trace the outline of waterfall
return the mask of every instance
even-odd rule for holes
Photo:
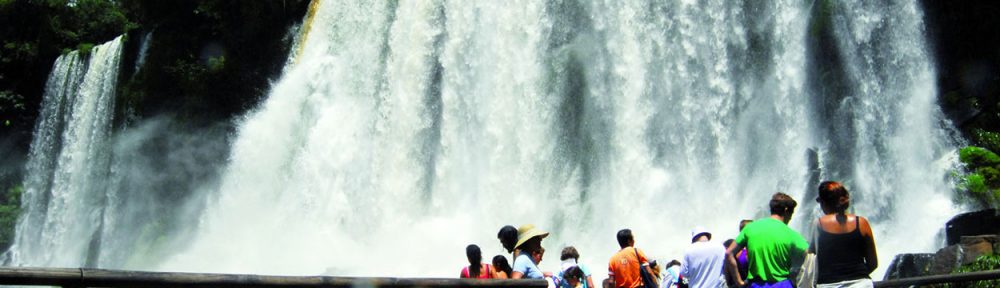
[[[103,209],[110,154],[107,149],[117,82],[122,40],[122,36],[92,49],[87,56],[75,51],[60,56],[56,61],[46,84],[42,107],[36,126],[26,169],[25,190],[22,202],[22,215],[17,225],[15,242],[5,256],[11,265],[20,266],[73,267],[90,266],[96,251]]]
[[[955,212],[946,175],[955,162],[956,139],[935,103],[934,65],[927,52],[919,4],[873,4],[791,1],[750,2],[737,5],[727,1],[548,1],[478,2],[439,1],[319,1],[301,52],[263,104],[241,120],[229,163],[188,247],[156,267],[163,270],[290,274],[453,276],[466,262],[461,248],[470,243],[480,244],[485,255],[503,254],[494,235],[501,225],[532,223],[553,233],[543,243],[548,251],[560,251],[564,245],[576,245],[587,264],[600,268],[617,249],[614,232],[627,226],[637,233],[637,245],[655,258],[677,258],[689,242],[688,230],[697,225],[709,227],[719,241],[736,236],[739,220],[766,216],[769,196],[778,190],[791,194],[802,205],[792,225],[802,230],[816,213],[814,169],[825,179],[843,181],[854,194],[854,211],[872,220],[883,264],[896,253],[936,249],[936,236],[947,217]],[[834,39],[821,39],[835,52],[841,90],[833,90],[810,47],[813,9],[824,9]],[[552,271],[558,262],[551,252],[540,266]]]
[[[555,271],[563,246],[576,245],[585,264],[600,268],[618,248],[615,231],[631,227],[638,247],[651,257],[666,260],[680,257],[695,226],[708,227],[718,241],[736,237],[739,220],[766,217],[768,199],[777,190],[791,194],[801,205],[790,225],[802,232],[819,212],[814,200],[817,179],[842,181],[852,192],[852,211],[871,220],[883,268],[896,253],[933,251],[940,245],[938,234],[948,217],[958,212],[947,175],[957,164],[955,150],[962,142],[936,105],[935,64],[928,51],[919,3],[853,3],[787,0],[734,3],[722,0],[634,1],[317,1],[313,3],[282,76],[263,103],[237,120],[238,128],[228,149],[171,151],[176,146],[198,146],[201,136],[166,133],[167,121],[148,121],[110,133],[111,112],[121,38],[95,48],[88,59],[75,52],[60,57],[53,66],[28,163],[22,217],[8,259],[13,265],[115,268],[298,275],[453,277],[467,263],[462,248],[471,243],[481,245],[485,258],[504,253],[494,235],[502,225],[533,224],[552,233],[542,244],[549,252],[540,268]],[[188,158],[209,158],[228,150],[229,160],[219,171]],[[219,179],[172,177],[196,169],[216,171]]]

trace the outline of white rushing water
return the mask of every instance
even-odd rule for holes
[[[792,225],[799,227],[816,211],[807,150],[818,150],[820,178],[844,181],[855,194],[855,212],[872,218],[884,267],[895,253],[937,249],[936,235],[949,215],[956,212],[945,176],[953,161],[955,145],[934,102],[933,65],[926,52],[921,12],[915,3],[861,7],[839,2],[829,7],[847,88],[839,101],[819,100],[807,54],[811,5],[802,1],[779,1],[733,5],[726,1],[609,1],[489,2],[443,1],[379,2],[323,1],[299,60],[276,85],[268,100],[243,120],[221,185],[189,247],[157,268],[167,270],[292,274],[451,276],[465,263],[463,246],[478,243],[486,256],[503,254],[494,236],[501,225],[533,223],[553,233],[544,243],[550,252],[541,268],[554,269],[562,246],[577,245],[587,263],[600,268],[617,249],[614,232],[629,226],[649,255],[665,259],[679,257],[695,224],[712,228],[719,240],[735,236],[739,219],[763,217],[770,194],[782,190],[798,198],[803,208]],[[922,214],[933,220],[912,222]]]
[[[82,56],[77,50],[63,55],[56,60],[46,85],[42,106],[36,127],[26,170],[25,190],[22,201],[22,215],[16,229],[16,238],[6,257],[11,263],[21,266],[82,267],[88,262],[91,240],[100,229],[105,197],[105,180],[108,176],[109,154],[107,149],[117,82],[122,40],[120,36],[109,42],[93,47],[88,56]]]
[[[734,5],[729,1],[430,1],[323,1],[309,26],[302,48],[264,102],[242,118],[219,184],[187,209],[200,216],[191,233],[155,235],[160,229],[123,216],[133,206],[78,202],[103,198],[80,191],[66,210],[108,207],[103,220],[90,219],[105,226],[97,239],[98,252],[85,248],[91,241],[75,242],[44,233],[73,226],[78,237],[99,228],[35,212],[26,215],[19,229],[14,264],[85,265],[80,251],[91,251],[99,267],[186,271],[313,275],[454,277],[466,262],[463,248],[470,243],[481,245],[485,260],[503,252],[495,236],[500,226],[532,223],[552,233],[542,244],[548,251],[541,269],[555,270],[562,247],[576,245],[584,262],[599,271],[618,248],[614,232],[629,227],[648,256],[665,260],[680,258],[695,225],[708,227],[719,241],[736,236],[739,220],[764,217],[771,194],[781,190],[798,199],[801,207],[791,225],[801,230],[816,213],[815,178],[843,181],[853,194],[855,211],[873,222],[883,270],[896,253],[933,251],[940,246],[937,235],[948,218],[957,212],[946,176],[955,163],[956,139],[935,103],[934,62],[929,58],[919,3],[861,5],[828,0],[820,8],[807,1],[758,1]],[[42,197],[69,180],[73,189],[87,189],[85,174],[64,180],[60,169],[81,168],[52,164],[61,146],[82,145],[40,127],[33,148],[27,197]],[[99,247],[128,247],[127,242],[183,242],[139,260],[125,250],[109,252]],[[48,86],[56,91],[74,80],[61,57]],[[817,40],[817,25],[832,25],[830,39]],[[28,199],[30,205],[62,205],[50,199]],[[47,94],[44,114],[60,106]],[[817,9],[830,15],[829,21],[812,21]],[[817,58],[817,49],[833,53],[838,59]]]

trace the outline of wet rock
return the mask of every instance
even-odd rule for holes
[[[962,236],[989,235],[990,234],[1000,234],[1000,210],[992,209],[978,211],[960,214],[948,221],[946,225],[946,233],[947,245],[954,245],[959,244]]]
[[[929,253],[916,253],[912,254],[901,254],[896,256],[890,264],[884,277],[884,280],[888,280],[921,276],[927,274],[934,260],[935,254]]]

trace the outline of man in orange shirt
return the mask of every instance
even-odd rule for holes
[[[640,273],[640,269],[646,269],[647,273],[652,274],[647,262],[646,256],[640,251],[633,247],[635,242],[632,233],[630,229],[623,229],[617,232],[617,239],[621,249],[610,259],[609,266],[609,284],[613,287],[634,288],[643,287],[643,283]]]

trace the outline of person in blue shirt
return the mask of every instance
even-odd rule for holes
[[[518,253],[514,261],[513,270],[511,277],[513,279],[542,279],[548,276],[552,276],[552,273],[545,273],[540,270],[537,265],[541,260],[544,250],[541,246],[541,240],[550,234],[541,230],[530,224],[526,224],[518,228],[518,240],[515,246],[515,250]]]

